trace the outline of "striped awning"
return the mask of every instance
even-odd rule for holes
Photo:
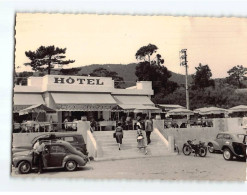
[[[96,94],[76,93],[51,93],[52,96],[56,105],[56,110],[61,111],[109,111],[113,109],[113,108],[117,106],[116,102],[110,94]]]

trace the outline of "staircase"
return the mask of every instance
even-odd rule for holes
[[[93,134],[99,149],[100,150],[102,155],[101,155],[94,160],[115,160],[119,159],[140,158],[154,156],[166,156],[171,154],[168,150],[167,146],[166,146],[158,135],[154,132],[152,132],[151,137],[151,142],[148,146],[147,149],[148,153],[149,154],[145,155],[144,149],[139,150],[137,147],[136,131],[134,130],[125,130],[124,133],[123,139],[123,143],[121,146],[121,150],[118,149],[118,145],[115,138],[113,138],[113,132],[115,131],[95,131]]]

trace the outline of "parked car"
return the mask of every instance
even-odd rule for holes
[[[77,167],[80,167],[85,166],[88,160],[87,156],[77,150],[69,143],[65,141],[59,140],[54,140],[52,141],[42,141],[45,145],[45,149],[42,154],[43,162],[45,162],[44,165],[43,169],[51,169],[64,168],[68,171],[72,171],[76,170]],[[38,169],[37,165],[34,163],[33,156],[33,150],[25,150],[27,151],[17,152],[13,155],[12,163],[15,168],[18,168],[19,173],[24,174],[28,174],[31,170]]]
[[[223,156],[225,160],[232,160],[234,156],[235,157],[242,160],[246,160],[246,149],[247,149],[246,145],[247,139],[247,135],[241,134],[232,134],[231,136],[230,134],[230,139],[223,144],[222,148],[223,152]]]
[[[86,144],[82,135],[77,133],[44,133],[34,138],[31,142],[26,145],[15,147],[12,148],[12,152],[14,155],[14,153],[32,149],[37,140],[43,140],[60,139],[69,142],[70,144],[78,150],[82,152],[83,154],[88,155]]]
[[[240,158],[246,158],[246,134],[245,134],[241,132],[220,132],[222,133],[218,133],[215,140],[212,140],[208,142],[208,151],[212,153],[216,151],[220,151],[224,153],[223,154],[224,159],[229,160],[231,160],[234,156]]]

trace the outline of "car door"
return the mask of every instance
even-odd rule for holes
[[[232,137],[230,136],[232,135],[226,134],[223,135],[222,146],[221,147],[224,145],[229,145],[231,141]]]
[[[61,167],[63,162],[63,160],[66,155],[66,150],[63,146],[59,145],[54,145],[50,146],[49,158],[47,158],[47,167]]]
[[[218,134],[216,138],[216,142],[218,143],[219,147],[218,149],[221,150],[223,142],[223,134]]]

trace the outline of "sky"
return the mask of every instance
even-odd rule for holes
[[[25,55],[25,51],[34,51],[42,45],[44,46],[55,45],[56,47],[67,48],[66,55],[68,59],[75,60],[75,63],[68,65],[67,68],[94,64],[127,64],[137,62],[135,56],[136,51],[141,47],[149,44],[155,44],[158,48],[157,53],[160,53],[165,60],[164,66],[176,73],[185,74],[185,68],[180,66],[179,51],[186,48],[188,57],[189,74],[195,73],[195,69],[200,63],[209,65],[214,78],[226,77],[228,70],[237,65],[242,65],[247,68],[247,18],[232,18],[186,17],[158,16],[109,15],[58,14],[43,14],[17,13],[15,31],[16,29],[15,66],[17,72],[24,71],[29,71],[32,69],[23,64],[30,61]]]

